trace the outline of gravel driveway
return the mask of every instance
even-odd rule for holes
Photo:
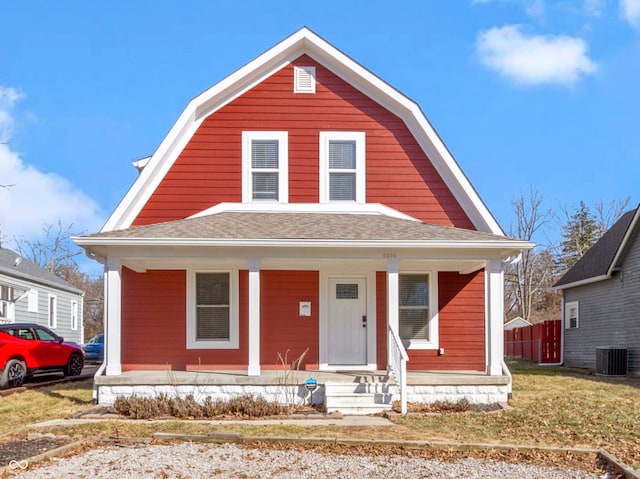
[[[302,448],[276,449],[257,449],[242,447],[231,444],[201,444],[185,442],[171,445],[140,445],[124,447],[113,446],[98,448],[68,458],[54,458],[52,462],[33,469],[29,466],[23,473],[10,477],[31,478],[116,478],[121,479],[146,477],[159,478],[230,478],[239,479],[262,478],[295,479],[311,478],[372,479],[424,479],[449,478],[484,479],[493,478],[598,479],[599,475],[579,470],[564,470],[549,466],[519,465],[475,459],[467,459],[451,462],[397,455],[350,455],[309,451]]]

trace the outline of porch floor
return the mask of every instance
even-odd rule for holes
[[[140,370],[124,372],[120,375],[112,376],[100,376],[95,379],[96,385],[228,385],[232,384],[245,385],[275,385],[284,383],[293,384],[302,384],[308,378],[315,378],[319,384],[330,383],[356,383],[395,382],[388,376],[386,371],[321,371],[303,370],[297,371],[263,370],[259,376],[248,376],[246,371],[237,370],[207,371]],[[458,386],[467,385],[506,385],[510,382],[507,376],[490,376],[480,371],[407,371],[407,385],[454,385]]]

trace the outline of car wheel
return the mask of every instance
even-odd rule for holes
[[[26,376],[27,372],[25,363],[19,360],[13,359],[8,361],[0,377],[0,387],[5,388],[18,387],[22,385]]]
[[[65,370],[65,376],[77,376],[81,374],[83,367],[83,360],[81,356],[77,353],[73,353],[70,357],[67,366]]]

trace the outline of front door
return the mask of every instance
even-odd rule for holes
[[[330,365],[341,366],[363,366],[367,364],[367,339],[366,278],[329,278],[329,305],[328,334],[329,338],[328,351],[328,361]]]

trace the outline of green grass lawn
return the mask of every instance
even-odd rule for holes
[[[495,443],[521,445],[600,448],[604,449],[635,469],[640,471],[640,380],[633,378],[612,378],[598,377],[558,367],[542,367],[523,361],[509,361],[514,380],[512,410],[495,413],[454,413],[438,415],[413,415],[395,418],[393,427],[358,428],[330,426],[309,428],[286,425],[261,426],[251,424],[215,426],[215,431],[236,432],[247,435],[305,436],[380,439],[404,439],[474,443]],[[91,406],[91,382],[86,381],[30,390],[0,398],[0,434],[16,430],[25,425],[52,419],[69,417]],[[64,428],[64,433],[79,433],[107,436],[148,436],[158,431],[204,434],[212,432],[212,426],[186,421],[159,423],[144,421],[132,424],[118,420]]]

